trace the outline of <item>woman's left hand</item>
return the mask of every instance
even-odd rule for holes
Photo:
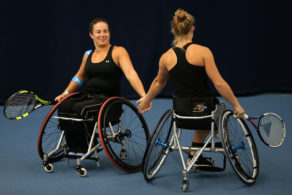
[[[139,104],[138,109],[139,113],[143,114],[144,113],[150,110],[152,106],[152,102],[148,102],[146,98],[146,96],[143,97],[136,101],[138,102],[135,102]]]

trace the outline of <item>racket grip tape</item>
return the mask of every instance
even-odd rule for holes
[[[250,119],[250,117],[246,114],[244,114],[243,117],[245,119]]]

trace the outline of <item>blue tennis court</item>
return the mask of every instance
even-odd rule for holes
[[[54,164],[54,169],[53,173],[46,173],[43,169],[42,162],[37,153],[37,140],[40,127],[43,120],[51,107],[47,106],[39,109],[26,118],[16,121],[11,121],[4,118],[2,113],[0,117],[0,125],[1,133],[0,140],[1,154],[0,169],[1,173],[0,178],[0,194],[117,194],[183,194],[180,188],[182,179],[181,172],[181,163],[177,152],[171,153],[166,162],[157,176],[151,183],[147,183],[144,179],[142,173],[129,174],[118,169],[107,157],[104,152],[100,152],[101,162],[101,167],[97,168],[95,162],[90,160],[85,160],[82,165],[86,168],[88,172],[86,177],[82,178],[78,176],[75,167],[76,163],[75,160],[70,160],[69,165],[64,159]],[[257,144],[260,160],[260,173],[255,185],[249,187],[240,182],[228,163],[225,171],[217,173],[199,171],[189,174],[188,178],[190,183],[189,193],[202,194],[279,194],[290,194],[292,183],[292,170],[290,166],[292,162],[292,153],[288,150],[292,148],[292,144],[289,131],[292,125],[291,119],[292,115],[292,94],[271,93],[252,96],[239,97],[239,101],[245,109],[246,113],[252,115],[257,115],[266,112],[274,112],[279,114],[284,120],[286,124],[287,134],[285,142],[280,148],[272,149],[265,146],[259,139],[253,128],[249,125]],[[149,127],[150,134],[165,110],[172,107],[172,99],[156,99],[153,103],[152,110],[144,114],[145,119]],[[181,136],[187,143],[192,131],[187,131]],[[221,160],[217,154],[208,153],[212,157],[216,160]]]

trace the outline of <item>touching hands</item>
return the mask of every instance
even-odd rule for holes
[[[139,113],[143,114],[144,113],[150,110],[152,106],[152,102],[149,102],[146,97],[145,95],[144,97],[143,97],[136,101],[138,102],[135,103],[139,104],[138,109]]]

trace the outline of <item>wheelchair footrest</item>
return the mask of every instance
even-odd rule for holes
[[[214,166],[200,166],[202,167],[197,167],[197,169],[201,171],[212,172],[221,172],[225,170],[225,168],[218,167]]]
[[[82,157],[86,154],[83,153],[80,153],[70,152],[69,151],[68,156],[81,157]]]
[[[218,148],[223,148],[222,143],[220,142],[215,142],[215,147]],[[211,142],[210,144],[209,142],[207,145],[208,148],[211,148],[212,146]]]
[[[80,157],[87,156],[84,158],[92,160],[96,160],[99,158],[93,157],[92,156],[94,153],[93,152],[88,155],[87,155],[84,153],[78,153],[70,152],[66,155],[65,156],[66,158],[70,158],[75,159],[82,158]],[[98,153],[104,149],[97,149],[97,151]]]

